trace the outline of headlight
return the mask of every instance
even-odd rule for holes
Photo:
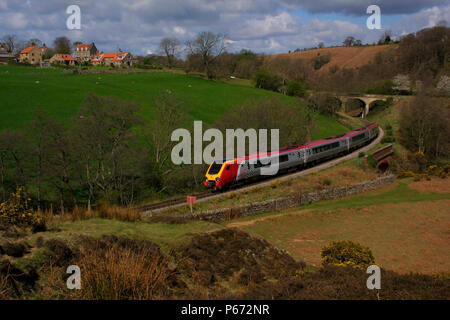
[[[220,179],[220,177],[217,177],[216,180],[217,183]]]

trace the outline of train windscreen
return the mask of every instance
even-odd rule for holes
[[[213,175],[214,175],[220,172],[221,168],[222,168],[223,164],[214,162],[211,167],[208,173],[208,174]]]

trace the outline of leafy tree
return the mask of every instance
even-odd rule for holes
[[[265,69],[262,69],[255,73],[254,78],[255,87],[268,90],[274,91],[278,91],[280,88],[282,84],[282,82],[281,78],[277,75],[272,73]]]
[[[355,42],[355,38],[352,36],[348,36],[343,42],[344,46],[353,46]]]
[[[307,86],[302,83],[303,82],[297,81],[290,81],[287,86],[286,91],[287,95],[292,96],[303,97],[307,96],[306,95]]]

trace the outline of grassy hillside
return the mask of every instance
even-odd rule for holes
[[[138,102],[142,108],[141,112],[144,119],[150,119],[154,110],[153,100],[162,92],[168,90],[177,95],[183,102],[183,107],[193,118],[212,123],[216,120],[229,108],[248,99],[254,99],[267,97],[275,95],[286,101],[292,101],[293,98],[267,91],[241,85],[210,81],[181,74],[162,72],[136,73],[130,74],[88,74],[74,75],[71,71],[56,69],[36,69],[12,66],[0,66],[0,85],[2,92],[0,114],[0,128],[19,128],[31,120],[35,109],[42,108],[52,115],[60,119],[67,120],[74,114],[81,105],[86,95],[91,92],[106,96],[109,95]],[[316,126],[314,138],[329,136],[348,130],[336,121],[330,118],[319,116]]]
[[[332,66],[337,66],[341,69],[345,68],[352,69],[358,68],[372,62],[377,54],[392,50],[394,50],[399,46],[395,45],[362,46],[350,47],[336,47],[316,49],[289,53],[285,54],[279,54],[267,57],[268,60],[278,57],[288,57],[292,59],[303,59],[308,60],[313,59],[319,56],[323,56],[330,55],[330,62],[317,71],[323,73],[329,71]]]
[[[416,272],[432,274],[449,271],[450,263],[447,253],[449,246],[448,238],[449,218],[447,213],[450,199],[450,180],[436,178],[430,181],[414,182],[410,179],[397,181],[394,185],[387,186],[377,190],[337,200],[319,202],[302,208],[285,210],[280,213],[265,214],[258,217],[244,218],[237,222],[230,223],[228,227],[237,227],[253,235],[264,238],[273,244],[288,251],[293,257],[313,266],[320,266],[320,249],[330,241],[345,240],[357,241],[371,248],[378,264],[385,268],[403,273]]]
[[[372,191],[342,199],[323,201],[307,206],[247,217],[219,224],[195,221],[182,224],[175,224],[136,222],[124,222],[113,220],[95,219],[73,222],[68,221],[52,226],[53,232],[34,235],[29,238],[32,244],[37,238],[71,240],[79,234],[96,237],[110,234],[137,239],[143,239],[155,242],[168,252],[175,247],[190,240],[196,234],[226,228],[238,228],[254,236],[265,239],[274,245],[285,250],[297,260],[305,261],[309,266],[316,267],[320,266],[320,249],[329,242],[339,240],[350,240],[359,242],[371,248],[378,264],[385,268],[402,273],[415,272],[433,274],[448,271],[450,260],[447,253],[449,249],[448,234],[450,220],[447,213],[450,199],[450,179],[441,179],[435,178],[430,181],[415,182],[410,179],[398,180],[394,184]]]

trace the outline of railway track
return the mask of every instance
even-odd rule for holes
[[[272,178],[261,181],[254,182],[226,192],[218,193],[205,192],[191,195],[197,198],[197,202],[204,202],[208,200],[212,200],[223,197],[229,194],[244,192],[255,188],[267,186],[275,180],[283,181],[310,174],[310,173],[324,170],[342,163],[357,157],[360,152],[366,152],[370,150],[380,143],[380,142],[384,136],[384,132],[380,126],[379,136],[369,144],[347,155],[324,162],[310,168],[281,175],[278,175]],[[187,196],[178,198],[157,203],[139,206],[135,207],[136,209],[141,211],[145,214],[149,214],[161,212],[170,208],[177,208],[186,205],[187,201]]]
[[[181,204],[185,204],[187,200],[186,197],[178,198],[152,204],[144,205],[136,207],[136,209],[137,209],[144,212],[148,212],[155,211],[155,210],[168,208]],[[198,200],[206,198],[212,195],[210,192],[204,192],[206,193],[202,193],[191,195],[197,198]]]

